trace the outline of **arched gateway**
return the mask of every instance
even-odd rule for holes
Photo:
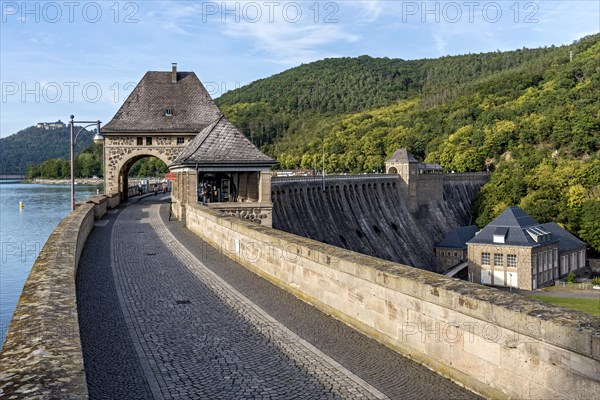
[[[132,165],[141,158],[155,156],[166,163],[177,178],[173,185],[173,200],[177,202],[174,211],[182,218],[187,202],[198,202],[239,216],[256,215],[259,208],[268,209],[268,221],[259,221],[270,225],[270,168],[275,162],[261,152],[234,126],[222,114],[194,72],[178,72],[174,63],[171,72],[147,72],[110,122],[100,130],[105,137],[104,151],[105,191],[108,195],[118,193],[121,201],[126,200],[128,195],[128,174]],[[253,210],[250,214],[243,210]]]

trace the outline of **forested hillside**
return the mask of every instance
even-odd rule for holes
[[[28,166],[33,165],[52,158],[64,158],[68,160],[70,156],[70,132],[68,126],[62,129],[52,130],[47,130],[32,126],[16,133],[10,136],[0,139],[0,174],[25,174]],[[76,153],[80,152],[92,143],[93,134],[89,132],[82,132],[79,136],[76,146]],[[77,132],[81,127],[77,127]]]
[[[508,205],[517,204],[541,222],[555,220],[600,251],[600,35],[594,35],[567,46],[416,61],[409,61],[367,58],[327,60],[301,66],[224,95],[218,101],[225,113],[265,151],[279,160],[281,168],[319,168],[324,145],[327,172],[343,171],[354,172],[382,170],[386,158],[399,147],[406,147],[418,157],[429,162],[438,162],[448,170],[465,171],[494,170],[493,176],[480,195],[476,205],[477,223],[484,226]]]
[[[405,99],[420,97],[426,105],[442,102],[459,93],[467,86],[498,73],[544,57],[551,59],[557,56],[556,47],[447,57],[435,59],[405,61],[400,59],[374,58],[368,57],[328,59],[303,65],[226,93],[215,101],[227,116],[259,145],[264,145],[272,142],[288,130],[290,124],[308,115],[336,115],[360,111],[393,104]]]

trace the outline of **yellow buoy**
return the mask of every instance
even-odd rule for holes
[[[23,202],[19,202],[19,208],[24,208],[24,206]]]

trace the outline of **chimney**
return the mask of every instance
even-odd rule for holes
[[[172,83],[177,83],[177,63],[172,63]]]

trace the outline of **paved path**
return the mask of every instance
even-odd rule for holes
[[[419,365],[404,358],[313,308],[226,258],[188,231],[178,222],[165,222],[166,206],[161,206],[160,197],[151,196],[108,214],[107,218],[98,222],[83,252],[78,279],[78,305],[86,372],[91,398],[130,399],[373,399],[381,398],[452,399],[475,398],[472,394]]]

